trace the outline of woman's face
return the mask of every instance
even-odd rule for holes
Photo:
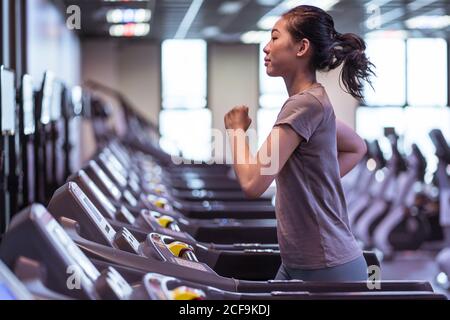
[[[285,19],[281,18],[275,25],[272,30],[271,39],[264,49],[266,71],[268,75],[274,77],[286,75],[294,69],[297,61],[296,56],[297,52],[297,48],[292,37],[287,29],[287,24]]]

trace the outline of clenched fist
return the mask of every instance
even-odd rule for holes
[[[236,106],[230,111],[226,114],[224,118],[225,128],[228,129],[241,129],[245,131],[248,129],[252,122],[252,119],[248,116],[249,108],[246,106]]]

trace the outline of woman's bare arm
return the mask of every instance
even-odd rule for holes
[[[255,156],[252,155],[247,141],[245,132],[252,121],[248,116],[248,108],[244,107],[236,107],[225,116],[225,124],[230,139],[233,158],[233,166],[237,177],[243,190],[247,197],[252,198],[256,198],[262,195],[268,188],[275,178],[277,174],[287,161],[292,153],[300,143],[302,138],[292,129],[286,125],[277,126],[273,128],[266,140]]]
[[[337,126],[337,138],[338,160],[340,169],[340,173],[341,177],[343,177],[354,168],[363,157],[367,151],[367,147],[363,139],[352,129],[341,121],[337,120],[336,124]]]

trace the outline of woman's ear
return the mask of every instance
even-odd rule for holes
[[[304,38],[298,42],[297,57],[301,57],[303,56],[309,51],[310,47],[310,41],[306,38]]]

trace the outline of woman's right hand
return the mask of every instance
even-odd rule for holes
[[[252,122],[252,119],[248,116],[249,109],[247,106],[241,105],[243,106],[236,106],[226,114],[224,118],[225,128],[227,129],[231,129],[235,130],[240,129],[247,131]]]

